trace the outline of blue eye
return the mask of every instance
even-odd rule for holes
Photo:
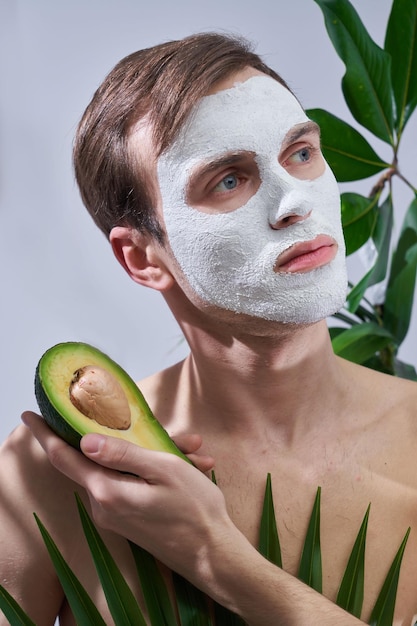
[[[215,187],[215,190],[218,191],[231,190],[236,188],[238,184],[238,179],[236,175],[234,174],[229,174],[223,178]]]
[[[309,147],[304,147],[296,152],[289,158],[295,161],[302,162],[306,162],[310,160],[311,156],[311,151]]]
[[[310,152],[309,148],[303,148],[303,149],[299,151],[300,159],[301,161],[305,161],[309,160],[311,155]]]

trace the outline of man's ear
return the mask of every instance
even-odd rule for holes
[[[173,286],[175,279],[166,267],[158,253],[160,246],[150,235],[141,233],[132,228],[120,226],[116,226],[111,230],[109,239],[114,253],[119,262],[134,281],[142,285],[161,291],[166,291]]]

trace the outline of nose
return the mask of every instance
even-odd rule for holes
[[[307,212],[309,213],[301,214],[294,212],[284,215],[273,221],[270,220],[270,225],[272,229],[277,230],[286,228],[290,226],[299,222],[303,221],[309,217],[312,211]]]
[[[312,211],[310,202],[306,193],[300,193],[300,190],[289,186],[281,186],[281,195],[277,194],[274,199],[274,206],[269,215],[269,222],[272,229],[276,230],[283,229],[303,221],[309,217]]]

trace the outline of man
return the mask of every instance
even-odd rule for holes
[[[254,626],[285,624],[352,625],[362,623],[333,604],[344,569],[367,505],[372,502],[368,535],[363,621],[367,621],[389,565],[408,526],[413,527],[402,566],[394,624],[412,625],[417,615],[417,538],[417,481],[413,460],[417,439],[416,386],[357,366],[333,356],[325,318],[342,306],[347,288],[337,186],[321,154],[318,128],[307,117],[283,81],[238,41],[208,33],[133,54],[116,67],[96,93],[81,122],[75,145],[75,169],[85,205],[109,238],[116,257],[134,281],[162,292],[190,345],[190,355],[184,361],[139,383],[154,413],[203,472],[171,455],[153,452],[116,440],[91,434],[82,440],[83,456],[56,438],[35,414],[23,416],[49,457],[25,429],[18,430],[3,447],[1,464],[8,469],[2,485],[2,580],[38,624],[52,624],[57,614],[65,626],[74,622],[30,514],[35,509],[107,619],[105,604],[84,543],[71,493],[83,486],[95,519],[133,588],[139,595],[134,569],[123,536],[139,544]],[[323,595],[317,594],[295,578],[312,503],[318,486],[322,488]],[[266,473],[271,473],[283,558],[283,570],[268,563],[255,551]],[[219,488],[203,474],[214,465]]]

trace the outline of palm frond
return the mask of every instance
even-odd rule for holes
[[[339,606],[360,619],[363,604],[364,592],[365,547],[370,508],[369,504],[350,556],[348,562],[339,590],[336,601]]]
[[[159,570],[155,559],[150,553],[130,541],[129,543],[135,562],[140,582],[142,591],[150,619],[152,625],[169,626],[177,626],[177,620],[172,606],[167,587]]]
[[[259,552],[270,561],[279,567],[282,567],[282,558],[274,506],[272,491],[271,474],[268,473],[266,483],[259,535]]]
[[[132,592],[90,518],[79,496],[76,493],[76,497],[79,513],[83,528],[93,559],[109,608],[116,626],[146,626],[146,621]]]
[[[382,587],[372,612],[369,624],[372,626],[392,626],[396,600],[399,577],[402,560],[410,532],[410,527],[406,533],[395,556]]]
[[[322,592],[322,565],[320,535],[320,512],[321,488],[318,487],[309,524],[307,530],[306,536],[300,562],[298,577],[308,585],[320,593]]]
[[[202,592],[176,573],[172,575],[174,593],[172,599],[154,557],[138,546],[130,544],[147,609],[151,626],[244,626],[244,621],[225,607],[209,600]],[[77,493],[77,504],[85,535],[114,621],[116,626],[146,626],[146,621],[132,592],[101,538]],[[35,515],[42,536],[78,626],[106,626],[104,621],[91,599],[67,563],[43,524]],[[360,617],[364,593],[364,569],[366,538],[370,507],[368,506],[349,558],[337,596],[337,604],[356,617]],[[322,581],[322,566],[320,536],[320,520],[321,488],[318,487],[307,530],[299,568],[299,578],[321,593]],[[408,529],[391,565],[376,602],[369,621],[370,626],[392,626],[401,565],[410,530]],[[265,557],[277,560],[281,558],[272,493],[271,478],[268,474],[261,517],[260,550]],[[30,618],[7,591],[0,585],[0,608],[12,626],[36,626]]]
[[[70,607],[79,626],[106,626],[104,621],[90,597],[76,576],[67,563],[47,530],[35,513],[35,518],[52,562]]]
[[[11,626],[36,626],[36,625],[23,610],[16,601],[4,587],[0,585],[0,609],[4,614]]]

